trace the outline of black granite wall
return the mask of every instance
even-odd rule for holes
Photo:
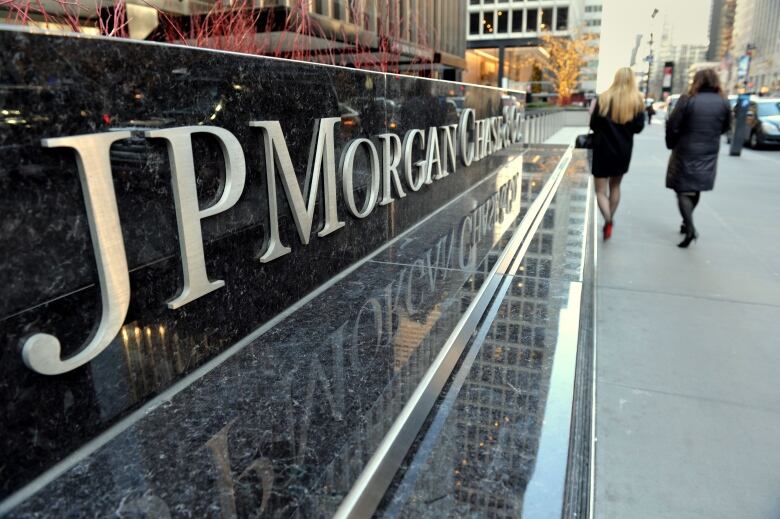
[[[476,108],[478,118],[502,114],[502,90],[180,47],[117,40],[31,34],[0,27],[0,377],[0,499],[14,492],[116,421],[210,359],[338,273],[404,231],[497,168],[507,157],[490,156],[387,206],[378,206],[368,218],[357,221],[338,206],[345,228],[321,239],[314,236],[307,247],[299,242],[285,198],[279,193],[280,232],[293,253],[267,264],[256,259],[263,252],[268,221],[263,150],[259,133],[246,125],[249,120],[280,120],[300,183],[304,182],[313,121],[323,117],[342,117],[336,133],[336,154],[351,138],[455,123],[462,107]],[[125,325],[111,345],[91,363],[63,375],[42,376],[22,364],[20,340],[33,332],[48,332],[60,338],[65,356],[82,348],[100,314],[100,299],[97,272],[76,162],[72,150],[42,148],[40,139],[122,129],[140,130],[199,124],[223,127],[238,137],[247,159],[247,183],[240,201],[232,209],[202,221],[209,278],[224,280],[226,286],[174,311],[164,305],[179,290],[182,274],[168,158],[163,142],[136,137],[115,144],[111,151],[113,177],[130,273],[132,297]],[[194,145],[200,205],[214,199],[225,183],[217,142],[196,135]]]

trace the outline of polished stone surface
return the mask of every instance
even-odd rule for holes
[[[487,222],[486,236],[473,254],[473,263],[461,268],[455,258],[436,264],[431,254],[474,209],[485,205],[526,165],[515,162],[476,187],[390,245],[428,243],[429,247],[404,263],[381,262],[382,253],[360,266],[217,367],[150,412],[11,512],[11,516],[94,515],[135,511],[176,516],[233,514],[244,516],[260,511],[270,515],[325,516],[332,514],[389,428],[483,283],[486,272],[523,216],[519,210],[533,202],[560,158],[560,150],[542,150],[527,157],[539,157],[522,177],[503,222]]]
[[[428,430],[408,457],[380,511],[383,517],[560,517],[565,506],[573,508],[565,499],[567,473],[570,463],[572,405],[589,408],[589,401],[579,402],[574,399],[574,374],[579,348],[591,348],[581,338],[590,336],[580,325],[592,325],[580,316],[593,310],[582,306],[580,287],[591,274],[582,268],[594,268],[585,261],[587,235],[591,229],[588,175],[583,172],[581,156],[570,167],[518,270],[506,277],[507,287],[465,353],[463,362],[429,422]],[[587,485],[587,480],[569,481],[571,485]]]
[[[504,149],[356,221],[338,207],[346,228],[302,247],[282,197],[280,232],[294,252],[276,261],[260,265],[268,225],[259,136],[245,127],[248,119],[280,120],[302,184],[314,118],[341,116],[336,142],[337,155],[350,138],[455,123],[461,102],[483,116],[500,114],[505,101],[500,90],[190,49],[109,40],[37,35],[0,29],[0,100],[16,113],[0,120],[0,149],[6,153],[0,173],[0,283],[6,288],[0,306],[0,413],[0,497],[0,510],[12,517],[171,517],[330,516],[336,510],[466,311],[501,252],[552,175],[566,148],[554,146]],[[516,515],[531,506],[540,514],[565,506],[563,478],[569,465],[568,451],[577,333],[571,313],[578,301],[569,288],[589,277],[584,229],[589,197],[584,154],[577,153],[518,270],[502,278],[503,288],[467,351],[475,356],[461,361],[431,419],[441,416],[441,428],[423,428],[380,512],[390,515],[482,514],[502,507]],[[89,365],[62,376],[42,377],[22,366],[17,343],[27,332],[43,330],[57,334],[71,350],[88,336],[100,306],[94,260],[75,163],[69,154],[40,147],[40,138],[125,128],[165,127],[212,122],[236,134],[247,156],[247,187],[236,208],[203,221],[208,274],[227,286],[174,311],[163,304],[176,292],[181,276],[169,170],[164,148],[151,141],[131,139],[112,148],[113,174],[131,273],[132,298],[127,321],[113,343]],[[200,138],[195,142],[201,204],[215,197],[224,184],[216,143]],[[477,435],[463,436],[462,420],[472,421]],[[557,335],[562,329],[575,336],[574,346]]]
[[[0,38],[0,102],[7,115],[0,116],[0,287],[0,414],[0,498],[9,495],[128,414],[228,348],[346,268],[359,261],[518,156],[518,148],[493,155],[389,205],[380,207],[360,222],[338,209],[347,227],[324,238],[313,238],[307,247],[300,244],[285,200],[280,198],[280,232],[293,253],[263,265],[255,259],[264,249],[268,216],[263,171],[264,157],[259,135],[246,125],[249,120],[280,120],[301,185],[304,180],[313,120],[329,116],[342,117],[336,136],[337,155],[350,138],[455,123],[460,106],[476,108],[479,117],[500,115],[504,91],[500,90],[193,49],[116,40],[44,35],[1,29]],[[109,347],[90,364],[61,376],[43,377],[23,366],[18,344],[25,335],[42,330],[60,337],[66,354],[77,350],[91,332],[100,308],[96,268],[75,160],[69,151],[41,148],[42,138],[124,129],[139,130],[211,123],[235,133],[247,155],[247,183],[242,197],[233,209],[202,221],[208,276],[225,281],[225,286],[175,311],[164,306],[181,284],[181,267],[168,161],[163,143],[135,137],[116,144],[111,151],[114,183],[129,266],[132,297],[125,326]],[[194,137],[200,204],[212,200],[224,185],[218,146],[206,136]],[[285,373],[308,369],[303,351],[284,366]],[[186,419],[197,420],[197,404]],[[276,369],[273,364],[262,364],[261,370]]]

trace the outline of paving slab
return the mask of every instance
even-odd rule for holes
[[[691,518],[712,519],[725,518],[775,518],[780,516],[780,450],[776,447],[780,434],[780,414],[708,400],[659,393],[601,382],[597,387],[600,403],[598,425],[596,518],[670,519]]]
[[[765,333],[780,321],[780,307],[629,290],[601,288],[599,296],[599,337],[602,343],[619,347],[598,349],[599,381],[726,402],[780,412],[780,393],[776,384],[770,383],[780,372],[780,351],[775,337]]]
[[[595,517],[602,518],[780,518],[780,392],[777,383],[780,366],[780,208],[780,152],[745,150],[740,158],[729,157],[724,147],[721,152],[716,190],[704,194],[695,215],[701,238],[686,250],[677,249],[679,218],[674,194],[664,187],[665,168],[669,153],[664,146],[662,125],[652,125],[636,138],[631,168],[623,183],[623,196],[612,240],[599,244],[598,276]]]

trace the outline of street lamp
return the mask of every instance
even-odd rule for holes
[[[651,69],[653,61],[653,34],[652,29],[650,33],[649,46],[649,53],[646,59],[648,63],[648,67],[645,88],[645,99],[649,98],[649,86],[651,75]],[[654,8],[650,18],[651,18],[651,23],[656,16],[659,12],[660,9]]]

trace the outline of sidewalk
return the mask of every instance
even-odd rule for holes
[[[655,123],[636,138],[632,166],[623,184],[623,200],[616,216],[613,240],[598,245],[598,298],[596,419],[597,425],[595,518],[780,518],[780,286],[780,152],[746,150],[740,158],[730,157],[723,148],[715,192],[704,193],[694,218],[701,238],[687,250],[676,248],[680,220],[673,193],[663,187],[667,154],[663,142],[663,126]]]

